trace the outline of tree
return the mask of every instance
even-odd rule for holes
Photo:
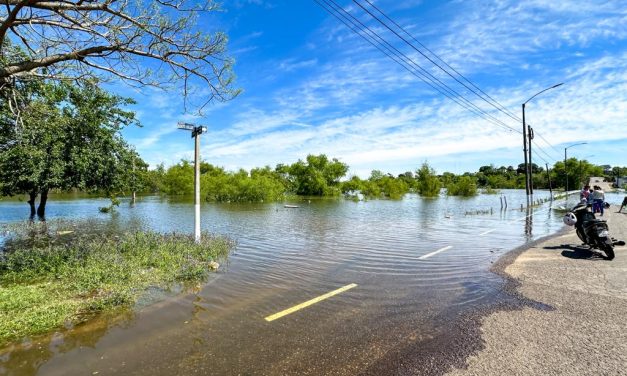
[[[28,194],[32,217],[35,213],[35,198],[40,194],[40,202],[36,212],[40,217],[44,217],[48,194],[53,189],[68,190],[74,188],[82,190],[103,191],[109,194],[122,191],[131,187],[132,163],[145,164],[121,137],[120,130],[125,126],[137,123],[133,113],[120,108],[133,103],[131,100],[109,94],[93,83],[81,86],[41,82],[28,85],[28,100],[22,103],[22,116],[18,123],[11,116],[7,101],[0,101],[0,169],[1,194],[5,195]]]
[[[348,166],[334,157],[330,162],[326,155],[322,154],[320,155],[308,155],[305,162],[300,160],[293,164],[289,168],[289,174],[292,178],[296,193],[300,195],[311,195],[318,196],[339,194],[339,182],[341,178],[345,176],[348,171]]]
[[[424,162],[420,168],[416,171],[418,183],[417,184],[418,193],[423,196],[428,197],[434,197],[438,196],[441,188],[441,183],[436,174],[434,169],[430,167],[428,163]]]
[[[20,92],[16,89],[18,81],[33,79],[103,79],[116,78],[134,85],[164,87],[180,83],[187,104],[192,94],[199,94],[201,108],[215,99],[222,101],[230,99],[240,92],[233,88],[232,60],[226,54],[227,35],[220,32],[209,33],[199,31],[194,21],[201,15],[218,11],[218,6],[213,0],[62,0],[0,0],[0,57],[4,61],[0,68],[0,87],[13,89],[11,97]]]
[[[473,196],[477,194],[477,186],[474,179],[470,176],[466,175],[460,177],[457,182],[447,186],[447,194],[450,196],[459,196],[468,197]]]

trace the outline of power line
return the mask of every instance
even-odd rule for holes
[[[537,135],[549,146],[559,155],[561,155],[561,151],[559,151],[549,142],[540,134],[536,131],[534,130]]]
[[[359,35],[382,52],[415,76],[419,78],[441,94],[486,120],[502,128],[519,133],[521,132],[509,126],[499,119],[486,112],[427,71],[412,59],[392,45],[385,39],[332,0],[324,0],[324,6],[319,0],[314,0],[319,6],[339,20],[355,33]],[[345,21],[346,19],[352,26]]]
[[[540,151],[541,152],[548,158],[554,161],[555,161],[559,160],[551,156],[539,146],[538,146],[536,142],[532,140],[533,145],[534,143],[535,149],[534,148],[533,151],[534,152]],[[535,134],[535,129],[534,132]]]
[[[350,18],[352,23],[355,25],[359,24],[358,28],[362,31],[366,30],[375,37],[374,40],[379,40],[386,49],[402,59],[407,63],[418,68],[422,77],[418,77],[424,81],[424,78],[456,98],[448,97],[454,100],[458,97],[467,105],[462,105],[466,108],[471,107],[480,113],[490,117],[499,124],[507,128],[509,127],[498,119],[495,118],[488,114],[473,103],[469,101],[460,94],[448,86],[430,73],[405,54],[399,50],[382,37],[376,32],[364,24],[350,13],[340,6],[333,0],[324,0],[327,4],[330,2],[334,4],[335,8],[339,9]],[[438,90],[443,95],[442,91]]]
[[[479,93],[462,82],[449,72],[400,35],[391,28],[384,22],[374,15],[364,7],[357,0],[351,0],[389,30],[428,60],[441,70],[478,97],[498,110],[514,120],[518,121],[522,121],[522,119],[508,110],[502,105],[482,90],[476,85],[452,67],[408,32],[400,25],[388,16],[380,9],[369,0],[365,0],[368,4],[389,21],[437,59],[480,92]]]
[[[459,105],[497,126],[520,134],[521,132],[509,126],[499,119],[493,116],[473,103],[433,75],[381,36],[333,0],[314,0],[320,7],[340,21],[352,31],[409,72],[420,79],[439,93],[454,101]],[[369,1],[365,0],[380,13],[402,30],[419,44],[466,81],[490,99],[490,102],[462,83],[447,71],[425,55],[395,32],[387,25],[358,3],[357,4],[371,16],[376,19],[405,42],[442,70],[484,101],[516,121],[521,120],[469,80],[421,43]],[[537,157],[548,164],[547,160],[538,154],[538,150],[550,159],[556,160],[534,142],[537,150],[534,150]],[[544,141],[555,150],[556,149],[541,136]]]
[[[480,92],[480,94],[475,91],[459,80],[448,71],[427,56],[416,47],[396,33],[385,23],[375,16],[361,5],[357,0],[351,0],[389,30],[391,31],[407,44],[456,81],[472,92],[478,97],[512,119],[518,122],[523,121],[520,117],[514,114],[497,101],[458,71],[425,45],[418,40],[403,27],[391,18],[369,0],[363,0],[367,3],[380,14],[415,42],[432,55],[432,56],[454,72],[465,81]],[[554,150],[559,153],[545,138],[539,135],[544,142]],[[488,99],[484,98],[481,94],[487,97]]]

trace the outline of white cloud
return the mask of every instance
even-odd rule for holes
[[[526,54],[542,51],[557,50],[563,45],[585,47],[598,40],[613,41],[627,39],[627,4],[623,1],[546,1],[542,0],[521,2],[504,0],[485,2],[458,3],[460,10],[447,28],[448,32],[442,39],[438,49],[447,59],[465,68],[484,69],[488,65],[501,65],[519,62]]]
[[[296,61],[298,60],[292,58],[283,61],[278,64],[278,69],[285,72],[290,72],[304,68],[315,66],[319,61],[316,59],[311,59],[300,61]]]
[[[460,153],[476,153],[484,158],[495,150],[508,149],[512,160],[519,157],[522,137],[519,133],[503,130],[470,113],[450,101],[424,101],[412,104],[375,107],[359,111],[353,115],[337,116],[318,122],[310,121],[315,112],[294,112],[294,106],[278,110],[270,116],[260,111],[258,127],[250,129],[238,125],[216,138],[216,143],[206,146],[203,152],[208,158],[224,162],[225,166],[249,168],[260,165],[292,162],[311,153],[324,153],[330,156],[339,157],[358,173],[382,166],[417,166],[423,161]],[[623,67],[626,56],[592,60],[572,70],[565,85],[536,98],[527,106],[527,119],[537,132],[554,145],[585,140],[591,142],[627,138],[627,126],[624,115],[627,111],[627,74]],[[518,114],[519,103],[543,88],[534,83],[526,83],[515,89],[504,89],[488,93]],[[558,161],[562,157],[537,137],[536,144]],[[521,128],[520,123],[500,117],[517,130]],[[233,139],[234,133],[242,137]],[[496,157],[493,163],[500,164]]]
[[[311,153],[322,153],[339,158],[351,166],[351,172],[367,176],[372,168],[397,173],[417,168],[424,159],[448,166],[470,163],[515,165],[522,158],[521,123],[498,113],[474,97],[463,87],[436,69],[430,71],[460,93],[517,131],[506,131],[474,115],[428,87],[340,25],[325,23],[324,35],[308,44],[320,47],[327,39],[326,55],[295,54],[285,58],[273,58],[283,72],[292,72],[295,80],[251,98],[241,98],[224,107],[216,107],[215,114],[232,113],[224,129],[210,129],[210,137],[203,138],[202,158],[231,169],[290,163]],[[627,53],[622,50],[616,53],[609,49],[601,55],[588,47],[595,42],[622,43],[627,36],[627,6],[618,2],[576,4],[572,3],[494,1],[489,3],[455,3],[452,7],[460,7],[455,18],[443,25],[438,50],[453,63],[464,62],[463,69],[486,79],[478,81],[486,92],[519,117],[521,103],[535,93],[560,81],[565,81],[565,85],[536,97],[527,107],[527,121],[559,151],[561,144],[583,141],[596,142],[627,138]],[[151,106],[162,110],[162,120],[155,133],[140,142],[153,164],[159,161],[176,162],[183,156],[190,156],[190,145],[172,143],[170,121],[179,120],[176,104],[155,97]],[[557,50],[566,45],[574,46],[567,58],[557,56],[560,62],[526,59],[527,55]],[[553,158],[560,159],[561,155],[537,137],[536,143]],[[406,50],[415,60],[420,58],[415,51]],[[193,121],[210,122],[196,117]],[[156,147],[168,152],[155,152]]]

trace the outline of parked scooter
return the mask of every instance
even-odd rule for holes
[[[614,245],[624,245],[625,241],[618,241],[609,235],[609,228],[605,220],[597,219],[590,208],[592,205],[587,203],[585,199],[578,204],[565,214],[563,219],[564,223],[570,226],[574,226],[578,236],[583,242],[591,248],[596,248],[601,250],[605,253],[607,260],[611,260],[615,258]]]

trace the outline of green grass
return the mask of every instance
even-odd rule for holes
[[[202,282],[209,274],[209,262],[226,256],[234,245],[227,239],[204,234],[202,242],[197,245],[189,235],[165,234],[150,232],[137,232],[125,234],[119,237],[84,235],[49,235],[47,228],[43,234],[32,229],[23,231],[9,241],[4,252],[0,252],[0,346],[23,338],[46,333],[65,326],[83,321],[96,314],[134,305],[148,287],[155,286],[166,289],[176,283]]]

